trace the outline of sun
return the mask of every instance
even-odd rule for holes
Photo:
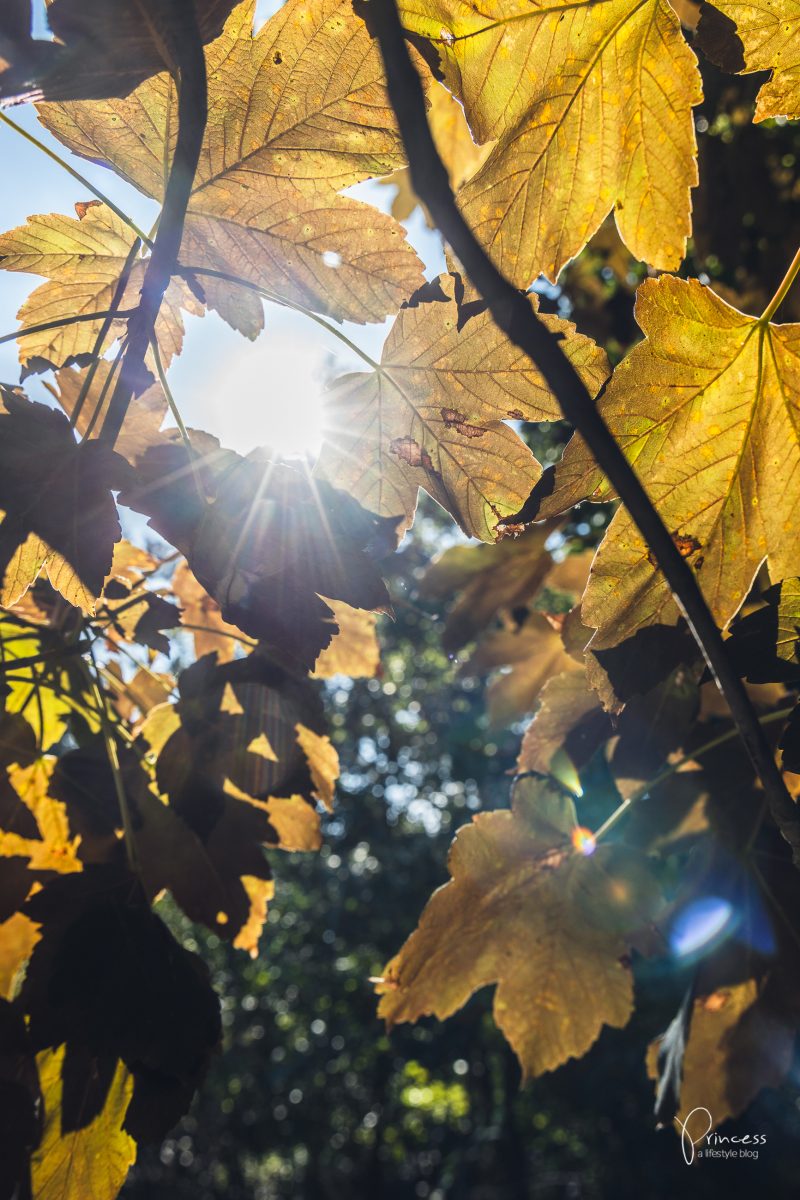
[[[317,457],[322,441],[323,393],[330,368],[330,352],[310,338],[306,330],[295,330],[285,324],[271,328],[269,324],[257,342],[241,345],[216,378],[204,387],[210,426],[225,446],[245,454],[257,447],[267,447],[281,457]]]

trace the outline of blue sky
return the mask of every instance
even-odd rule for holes
[[[186,336],[183,352],[170,366],[169,382],[186,425],[207,429],[229,447],[244,452],[271,441],[285,452],[302,450],[319,423],[322,390],[329,379],[340,372],[362,368],[362,362],[338,340],[310,320],[280,306],[266,304],[266,331],[252,344],[210,313],[203,318],[185,316]],[[74,215],[74,203],[92,198],[83,186],[8,126],[0,126],[0,147],[5,185],[0,196],[0,221],[3,231],[24,223],[28,215],[52,212]],[[63,156],[143,227],[151,226],[157,212],[156,205],[105,168],[75,158],[39,125],[32,105],[11,108],[9,116]],[[0,336],[16,328],[16,311],[39,281],[39,277],[0,271]],[[439,239],[426,228],[418,211],[408,224],[411,241],[434,275],[443,262]],[[391,320],[380,326],[341,325],[342,330],[369,354],[377,358]],[[20,376],[15,342],[0,345],[0,380],[15,384]],[[387,210],[394,189],[367,183],[351,191],[360,198]],[[32,379],[25,384],[31,397],[48,399],[39,381]],[[273,2],[259,6],[265,12],[278,6]]]

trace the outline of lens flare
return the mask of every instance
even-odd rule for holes
[[[735,927],[735,910],[729,901],[720,897],[708,896],[693,901],[676,916],[669,933],[669,942],[673,955],[682,958],[699,956],[720,943]]]
[[[587,828],[580,826],[576,826],[572,834],[572,843],[576,852],[584,856],[589,856],[594,853],[596,846],[596,840],[593,833]]]

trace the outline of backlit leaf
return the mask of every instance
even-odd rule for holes
[[[91,204],[80,219],[54,214],[29,217],[27,223],[0,236],[0,268],[44,276],[48,281],[35,289],[16,314],[23,327],[109,309],[121,272],[136,237],[127,225],[106,206]],[[22,364],[37,356],[59,367],[74,357],[93,353],[103,319],[68,325],[40,333],[20,336],[18,342]],[[165,366],[182,348],[184,330],[181,310],[202,316],[203,307],[181,279],[171,280],[156,322],[156,333]],[[123,310],[136,308],[148,260],[138,257],[118,306]],[[113,321],[100,352],[125,333],[126,321]],[[87,417],[93,413],[94,404],[87,411]]]
[[[14,100],[41,95],[54,99],[97,98],[107,96],[123,96],[146,77],[173,65],[176,42],[188,36],[188,13],[181,7],[166,6],[158,0],[48,0],[48,23],[58,42],[31,37],[32,11],[30,0],[14,0],[13,21],[4,13],[2,52],[0,59],[0,100]],[[198,31],[203,42],[217,36],[234,0],[194,0],[193,5]]]
[[[331,609],[321,596],[340,600],[354,607],[390,612],[389,596],[375,562],[396,548],[396,522],[369,514],[350,494],[313,479],[302,468],[272,462],[257,450],[246,458],[224,450],[207,435],[195,440],[201,452],[189,451],[169,434],[138,462],[136,473],[120,500],[150,517],[150,525],[184,554],[196,579],[219,604],[223,619],[253,638],[263,639],[282,661],[312,670],[318,654],[329,644],[336,628]]]
[[[458,545],[451,547],[433,561],[421,580],[420,591],[423,596],[438,601],[454,600],[446,619],[442,637],[442,645],[448,652],[458,650],[478,634],[503,610],[510,611],[532,600],[554,569],[554,561],[544,545],[561,522],[551,521],[531,526],[516,537],[508,537],[494,545]]]
[[[705,52],[726,69],[751,72],[770,71],[772,76],[761,87],[756,102],[755,121],[781,116],[792,118],[800,117],[800,52],[797,41],[800,24],[800,7],[795,0],[779,0],[778,4],[765,0],[713,0],[713,9],[706,5],[700,21],[699,42]],[[717,12],[727,19],[728,25],[713,19]],[[743,52],[743,61],[736,61]]]
[[[679,549],[694,570],[715,618],[724,626],[741,605],[761,563],[766,560],[773,579],[796,575],[800,569],[794,518],[800,499],[800,326],[764,324],[735,310],[698,282],[665,276],[645,282],[639,290],[635,315],[647,337],[619,365],[599,404],[606,421],[635,467]],[[615,645],[649,624],[675,624],[678,612],[655,561],[626,511],[617,512],[595,557],[581,613],[586,624],[598,630],[591,649]],[[557,468],[555,493],[542,504],[542,513],[559,512],[586,497],[602,501],[612,494],[581,439],[574,437]]]
[[[520,1059],[524,1076],[536,1076],[588,1051],[604,1025],[625,1026],[633,1008],[630,971],[620,961],[625,951],[624,930],[632,925],[634,893],[639,903],[651,888],[640,876],[634,884],[634,864],[624,853],[603,847],[587,858],[572,849],[571,837],[577,822],[572,801],[550,790],[544,783],[527,780],[516,788],[514,810],[480,814],[458,832],[448,863],[452,879],[432,896],[415,931],[388,967],[378,989],[381,994],[379,1012],[390,1025],[432,1013],[443,1020],[460,1008],[477,988],[497,982],[493,1016]]]
[[[339,601],[325,599],[333,613],[333,618],[338,628],[330,645],[321,653],[316,662],[313,674],[315,678],[326,679],[341,674],[356,678],[370,678],[375,676],[380,666],[380,649],[376,633],[377,616],[373,613],[352,607]]]
[[[185,561],[178,564],[172,579],[172,589],[182,608],[182,624],[190,628],[194,642],[196,658],[215,651],[219,662],[230,661],[234,656],[237,645],[247,645],[246,640],[236,641],[240,636],[239,631],[222,618],[219,604],[199,583]]]
[[[156,441],[168,409],[166,397],[160,384],[156,383],[140,394],[129,408],[114,447],[115,451],[132,464]],[[113,365],[105,359],[94,364],[94,373],[75,421],[75,430],[84,437],[91,422],[95,438],[102,426],[113,390]],[[91,368],[78,369],[71,367],[55,372],[55,386],[44,383],[67,416],[71,418]],[[164,320],[166,308],[162,306],[160,320]]]
[[[7,607],[19,599],[45,568],[50,581],[67,601],[91,613],[112,561],[113,545],[121,537],[116,508],[110,489],[119,459],[107,448],[91,441],[78,445],[64,415],[9,390],[3,390],[0,414],[0,507],[6,516],[0,527],[0,570],[3,574],[2,603]]]
[[[523,287],[543,272],[554,280],[563,266],[580,251],[612,208],[623,240],[635,256],[663,269],[678,268],[690,229],[690,189],[697,181],[691,107],[702,99],[696,59],[684,40],[677,15],[666,0],[589,0],[533,6],[526,0],[490,0],[479,5],[466,0],[404,0],[400,5],[404,26],[433,43],[447,84],[462,101],[476,140],[499,139],[486,162],[461,190],[460,201],[465,217],[502,270]]]
[[[291,0],[253,37],[254,2],[246,0],[233,11],[221,37],[208,48],[209,120],[189,208],[181,254],[182,264],[232,273],[291,301],[359,322],[381,320],[421,283],[420,264],[397,223],[365,204],[337,193],[368,177],[390,173],[404,161],[402,145],[385,95],[379,51],[347,0]],[[42,117],[48,128],[77,154],[105,161],[148,196],[162,198],[177,126],[177,102],[174,85],[167,75],[148,80],[125,100],[43,106]],[[264,321],[258,309],[234,299],[229,288],[198,274],[208,302],[252,338]]]
[[[695,1109],[707,1109],[712,1118],[711,1129],[726,1119],[741,1114],[762,1087],[779,1085],[791,1065],[795,1030],[759,999],[761,990],[756,980],[750,979],[717,990],[694,1001],[688,1040],[684,1054],[678,1120],[684,1122]],[[689,1136],[702,1137],[707,1119],[702,1111],[694,1117],[687,1130]],[[658,1041],[648,1050],[647,1065],[650,1078],[658,1078]]]
[[[429,108],[427,116],[430,129],[441,158],[447,169],[452,188],[456,190],[471,176],[486,158],[491,149],[491,145],[477,145],[473,139],[461,105],[442,84],[433,81],[428,92]],[[392,215],[399,220],[406,221],[420,201],[414,192],[409,168],[405,167],[379,182],[398,188],[392,204]]]
[[[42,1051],[37,1057],[44,1112],[43,1138],[33,1156],[32,1171],[33,1195],[39,1200],[113,1200],[117,1195],[136,1156],[136,1143],[122,1126],[131,1096],[133,1080],[121,1064],[116,1068],[101,1110],[84,1119],[84,1123],[65,1129],[62,1102],[65,1086],[63,1076],[66,1054],[64,1048]]]
[[[551,677],[576,666],[563,643],[559,623],[540,613],[530,613],[521,628],[516,629],[509,627],[492,631],[484,636],[464,667],[467,674],[480,674],[502,668],[510,668],[494,676],[487,689],[487,705],[492,728],[502,727],[532,711],[543,687]]]
[[[529,359],[501,334],[485,308],[456,275],[444,275],[424,287],[399,314],[384,346],[379,368],[371,374],[346,375],[333,386],[328,404],[324,445],[315,474],[346,489],[366,507],[385,516],[403,517],[406,525],[412,522],[420,486],[448,511],[467,533],[486,541],[496,541],[501,520],[515,512],[541,474],[541,466],[504,420],[548,421],[560,419],[558,405]],[[562,346],[592,391],[597,392],[607,373],[605,354],[567,322],[545,315],[547,327],[562,334]]]

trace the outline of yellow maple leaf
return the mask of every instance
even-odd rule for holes
[[[377,615],[366,610],[354,608],[343,602],[325,598],[333,613],[332,621],[338,628],[330,644],[318,655],[313,674],[314,678],[327,679],[339,674],[357,678],[375,677],[380,665],[380,648],[376,633]]]
[[[439,55],[446,84],[462,101],[476,140],[499,139],[488,159],[462,189],[459,198],[465,216],[501,269],[522,287],[543,272],[554,280],[563,266],[580,251],[613,207],[622,238],[633,254],[659,268],[672,269],[680,265],[690,227],[690,188],[697,183],[692,107],[702,99],[696,59],[684,40],[677,15],[666,0],[589,0],[532,6],[528,0],[489,0],[479,6],[466,0],[401,0],[404,27],[432,41]]]
[[[43,1128],[42,1139],[32,1158],[33,1196],[41,1200],[115,1200],[136,1155],[136,1143],[122,1127],[132,1094],[133,1080],[122,1064],[118,1064],[101,1111],[80,1128],[62,1129],[63,1070],[66,1049],[62,1047],[36,1055],[43,1102]]]
[[[415,512],[418,489],[422,487],[448,511],[467,533],[486,541],[496,540],[501,519],[517,511],[542,473],[540,465],[505,419],[544,421],[560,419],[559,406],[531,361],[500,332],[488,313],[457,275],[443,275],[421,290],[399,314],[387,338],[378,367],[372,374],[349,375],[338,381],[330,393],[325,440],[315,474],[349,492],[365,507],[388,517],[402,517],[409,526]],[[589,339],[576,333],[572,325],[547,314],[543,322],[563,336],[561,345],[594,394],[607,374],[606,355]]]
[[[754,120],[758,122],[773,117],[800,118],[800,4],[793,0],[748,0],[713,0],[713,9],[705,12],[700,23],[700,44],[714,61],[719,61],[727,69],[737,69],[746,72],[771,71],[771,78],[762,85],[757,97]],[[719,30],[713,17],[715,8],[735,26]],[[743,61],[735,59],[743,54]]]
[[[604,1025],[625,1026],[632,1010],[632,976],[620,960],[626,949],[622,933],[632,920],[633,903],[653,904],[653,888],[625,852],[604,847],[588,858],[571,849],[576,820],[573,801],[549,789],[545,782],[527,779],[515,789],[514,810],[480,814],[458,832],[448,859],[452,880],[431,897],[414,932],[378,982],[379,1012],[390,1025],[432,1014],[443,1020],[459,1009],[476,989],[497,982],[493,1016],[518,1056],[525,1076],[536,1076],[588,1051]]]
[[[31,216],[24,225],[0,235],[0,268],[44,276],[48,281],[35,289],[16,314],[23,327],[108,309],[135,237],[127,225],[105,205],[91,204],[82,209],[84,215],[78,219],[59,214]],[[18,337],[20,361],[24,363],[37,355],[61,367],[70,357],[93,352],[103,320],[97,319]],[[198,316],[205,311],[183,280],[171,280],[156,322],[156,333],[165,366],[182,348],[184,330],[181,309]],[[118,306],[124,311],[136,307],[148,260],[138,256]],[[125,320],[113,321],[99,352],[125,333]]]
[[[49,796],[50,781],[56,759],[44,756],[27,767],[16,766],[10,769],[8,776],[10,785],[19,801],[32,816],[38,828],[38,838],[26,837],[12,831],[0,831],[0,857],[26,857],[29,861],[29,869],[37,871],[54,871],[65,875],[83,870],[77,854],[80,838],[71,836],[66,804]]]
[[[683,281],[666,276],[644,282],[637,295],[636,317],[646,336],[617,368],[600,402],[601,413],[638,473],[678,547],[693,569],[717,621],[724,627],[740,606],[764,560],[776,581],[800,573],[795,516],[800,504],[800,325],[774,325],[740,313],[695,280]],[[678,611],[653,558],[627,513],[621,509],[614,517],[594,561],[582,608],[584,623],[598,630],[591,647],[613,646],[651,623],[675,623]],[[562,511],[582,499],[608,500],[612,494],[581,438],[574,437],[557,467],[555,492],[542,505],[543,514]]]
[[[359,322],[380,320],[421,283],[421,266],[397,222],[367,205],[338,193],[344,188],[373,176],[389,173],[404,162],[402,145],[384,89],[380,56],[363,23],[346,0],[291,0],[253,37],[254,1],[246,0],[233,11],[220,38],[207,48],[209,119],[186,221],[180,261],[189,266],[231,273],[288,300]],[[135,187],[158,200],[163,197],[177,125],[177,97],[172,78],[163,74],[145,82],[126,99],[41,106],[45,126],[78,155],[103,160]],[[198,275],[208,303],[249,336],[255,336],[263,324],[260,303],[229,283]]]
[[[428,113],[428,122],[436,146],[448,173],[452,187],[455,191],[472,175],[487,157],[491,149],[491,143],[480,145],[473,140],[461,105],[441,83],[433,81],[428,91],[429,108]],[[398,220],[404,221],[410,216],[419,202],[411,181],[410,168],[404,167],[379,182],[398,188],[391,207],[392,215]]]

